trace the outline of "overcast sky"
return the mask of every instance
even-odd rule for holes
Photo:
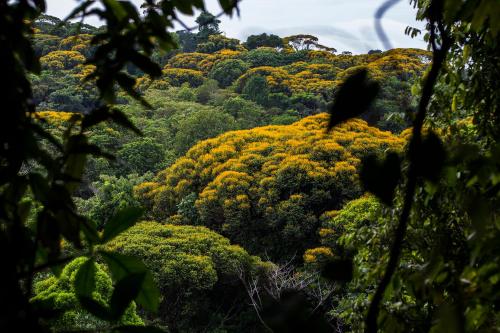
[[[240,5],[241,17],[226,17],[222,18],[221,30],[229,37],[245,40],[248,35],[266,32],[276,34],[282,37],[298,33],[312,34],[319,37],[321,43],[335,48],[340,51],[351,51],[355,53],[366,52],[371,49],[379,49],[383,48],[374,31],[374,13],[383,0],[243,0]],[[393,47],[409,47],[426,48],[421,36],[413,39],[405,35],[404,31],[407,26],[422,28],[424,23],[415,21],[415,11],[409,4],[409,0],[402,0],[387,13],[383,20],[383,26],[392,43]],[[78,2],[73,0],[47,0],[48,6],[48,14],[64,18]],[[217,0],[206,0],[208,10],[217,14],[220,10]],[[186,23],[193,24],[194,18],[185,18]],[[87,22],[99,26],[95,20]],[[142,0],[132,0],[139,4]]]

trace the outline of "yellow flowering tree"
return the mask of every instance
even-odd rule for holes
[[[176,68],[172,68],[166,67],[163,71],[163,76],[167,82],[174,86],[181,86],[182,84],[187,83],[192,87],[198,87],[203,83],[204,79],[203,72],[191,69]]]
[[[139,185],[135,190],[150,209],[151,217],[159,219],[175,216],[179,223],[205,225],[223,234],[255,254],[267,253],[274,257],[285,257],[310,247],[317,242],[317,232],[320,222],[319,218],[325,211],[341,208],[344,203],[361,195],[357,179],[357,170],[361,158],[368,153],[391,149],[401,149],[403,140],[389,133],[370,127],[362,120],[353,120],[335,129],[332,134],[326,134],[324,129],[328,120],[326,115],[320,114],[287,126],[270,126],[241,131],[235,131],[198,143],[173,165],[157,175],[155,181]],[[179,206],[187,197],[196,210],[187,217],[179,213]]]
[[[60,50],[51,52],[44,56],[40,58],[40,61],[43,69],[60,70],[66,70],[71,69],[76,66],[84,63],[86,59],[80,52],[76,51],[70,51]]]

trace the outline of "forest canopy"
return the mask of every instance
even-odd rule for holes
[[[272,126],[243,131],[230,132],[196,145],[170,167],[159,173],[155,181],[137,185],[136,190],[147,202],[146,206],[152,217],[161,220],[169,217],[178,223],[206,226],[221,233],[256,254],[268,254],[273,259],[282,261],[296,253],[301,253],[316,241],[320,216],[328,209],[338,209],[347,202],[361,195],[362,191],[357,180],[357,172],[361,159],[369,153],[380,153],[388,149],[399,150],[403,149],[404,141],[393,134],[370,127],[362,120],[350,121],[330,134],[324,132],[328,119],[327,115],[317,115],[287,126]]]
[[[46,1],[0,1],[0,91],[5,112],[0,127],[0,251],[2,255],[0,331],[47,332],[84,331],[125,332],[489,332],[499,331],[499,234],[498,221],[500,166],[498,137],[499,71],[500,6],[497,0],[410,0],[426,29],[407,28],[405,34],[428,42],[428,50],[396,48],[354,55],[323,44],[317,36],[304,33],[287,36],[264,33],[240,40],[228,37],[221,29],[221,16],[239,14],[239,1],[220,0],[221,13],[208,13],[204,1],[146,1],[141,8],[130,1],[80,1],[67,20],[45,15]],[[375,32],[387,47],[382,18],[399,1],[383,1],[375,17]],[[179,14],[196,15],[196,27],[186,27]],[[104,23],[99,28],[83,23],[89,16]],[[173,31],[180,24],[185,30]]]

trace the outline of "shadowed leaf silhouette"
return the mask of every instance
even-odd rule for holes
[[[340,259],[336,260],[332,260],[326,263],[322,269],[321,274],[323,277],[332,281],[347,282],[351,281],[353,276],[353,263],[351,259]]]
[[[127,207],[116,214],[106,225],[104,229],[103,234],[101,238],[101,242],[104,243],[112,239],[119,234],[134,225],[143,214],[143,209],[135,207]]]
[[[416,159],[416,167],[420,176],[435,183],[439,181],[440,174],[446,159],[446,152],[440,138],[435,133],[431,132],[423,138],[421,145],[417,151],[418,157]]]
[[[328,126],[328,132],[337,125],[352,118],[356,117],[367,111],[370,106],[375,99],[380,89],[380,85],[376,82],[368,78],[368,71],[365,68],[352,75],[344,82],[336,94],[334,101],[329,110],[330,116],[330,120]]]
[[[367,156],[363,161],[360,176],[362,182],[366,190],[372,193],[380,199],[384,203],[390,206],[392,205],[395,189],[399,182],[401,177],[401,162],[398,154],[391,152],[386,157],[384,160],[380,160],[373,154]]]
[[[262,315],[263,319],[272,331],[276,333],[298,333],[306,332],[315,333],[332,332],[332,327],[322,315],[320,311],[315,311],[306,297],[299,292],[292,290],[284,292],[279,301],[272,299],[268,303],[264,308]]]

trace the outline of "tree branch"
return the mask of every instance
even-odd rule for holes
[[[412,137],[409,146],[408,157],[409,155],[409,164],[407,176],[407,181],[403,207],[395,234],[394,240],[390,252],[390,257],[384,275],[377,288],[369,307],[365,323],[366,327],[365,331],[369,333],[374,333],[378,332],[378,325],[377,321],[380,310],[380,306],[386,289],[390,282],[396,270],[399,263],[404,238],[406,233],[408,221],[412,206],[417,183],[418,171],[416,167],[418,155],[417,153],[422,141],[422,130],[428,107],[440,72],[443,66],[452,43],[452,41],[439,19],[435,21],[431,21],[431,43],[433,50],[433,59],[431,68],[425,80],[417,114],[413,124]],[[440,49],[437,46],[436,27],[440,32],[440,36],[442,40]]]
[[[184,31],[186,31],[190,32],[199,28],[201,26],[199,25],[195,25],[197,26],[190,27],[182,21],[177,17],[174,17],[174,20],[178,22],[184,29]],[[237,12],[238,17],[239,15],[239,11],[238,4],[243,0],[234,0],[233,5],[232,3],[231,11],[234,10],[238,11]],[[223,16],[227,13],[227,10],[223,10],[216,15],[214,16],[214,20],[219,18]]]

